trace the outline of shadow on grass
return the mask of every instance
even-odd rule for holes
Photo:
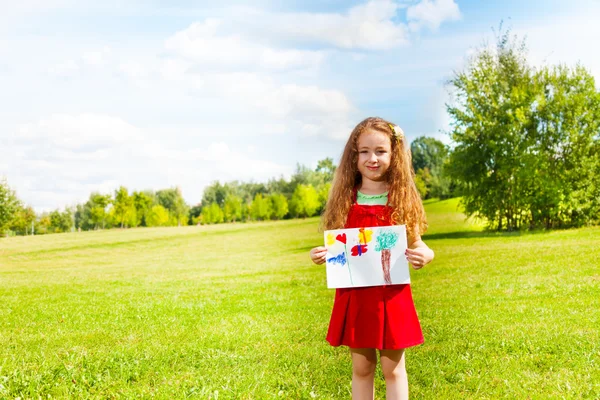
[[[429,234],[425,233],[422,237],[423,240],[452,239],[478,238],[491,237],[515,237],[527,235],[547,234],[552,231],[542,230],[535,230],[531,231],[513,231],[509,232],[503,231],[459,231],[435,233]]]

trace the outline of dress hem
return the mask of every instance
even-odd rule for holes
[[[399,350],[408,348],[424,344],[424,339],[419,341],[410,343],[400,347],[389,348],[385,348],[377,346],[363,346],[353,347],[345,343],[333,344],[330,340],[326,339],[329,344],[333,347],[347,346],[349,348],[370,348],[380,350]]]

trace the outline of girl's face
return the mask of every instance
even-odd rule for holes
[[[368,130],[360,134],[357,142],[358,158],[358,169],[362,176],[363,181],[368,180],[380,182],[385,180],[385,174],[390,166],[391,158],[391,143],[388,135],[375,130]]]

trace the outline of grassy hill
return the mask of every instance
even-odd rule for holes
[[[197,227],[116,230],[0,239],[0,398],[209,398],[218,399],[317,398],[349,398],[351,373],[347,348],[332,348],[324,341],[334,293],[326,288],[324,268],[310,264],[308,250],[321,242],[317,218],[303,220]],[[600,249],[600,228],[590,228],[549,232],[503,234],[483,232],[481,225],[463,218],[456,199],[426,203],[430,228],[423,239],[437,252],[434,263],[412,274],[413,292],[427,343],[406,352],[412,397],[429,399],[566,398],[600,398]],[[383,398],[383,379],[377,375],[377,398]]]

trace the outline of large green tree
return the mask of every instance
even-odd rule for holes
[[[599,149],[600,99],[593,77],[582,67],[546,67],[536,70],[528,64],[526,46],[505,32],[499,38],[494,48],[483,48],[477,52],[464,71],[457,72],[450,82],[454,96],[453,101],[447,108],[452,120],[452,138],[455,144],[450,157],[449,170],[460,186],[467,215],[483,216],[492,228],[513,230],[525,227],[553,227],[597,222],[600,198]]]

